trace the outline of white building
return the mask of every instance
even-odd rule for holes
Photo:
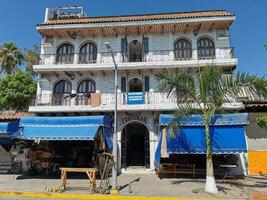
[[[175,71],[184,68],[193,74],[202,67],[211,64],[221,67],[228,75],[236,68],[237,60],[234,56],[234,50],[230,42],[229,28],[235,19],[234,14],[221,10],[194,12],[172,13],[122,16],[98,17],[86,17],[82,9],[78,12],[79,8],[68,8],[66,13],[64,8],[46,9],[45,21],[37,25],[36,29],[42,36],[40,64],[34,66],[34,70],[39,73],[38,88],[35,103],[28,111],[39,116],[70,116],[101,115],[106,114],[113,115],[114,105],[114,66],[111,55],[103,44],[108,41],[112,46],[119,71],[118,108],[119,167],[124,168],[138,165],[154,170],[154,157],[159,133],[158,121],[160,113],[168,113],[176,108],[176,99],[160,92],[155,74],[167,69]],[[243,109],[243,103],[234,102],[226,106],[230,109]]]

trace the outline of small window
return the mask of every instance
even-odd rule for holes
[[[80,63],[84,63],[82,64],[89,63],[96,63],[97,57],[97,48],[96,44],[95,44],[92,42],[88,42],[84,44],[83,44],[80,49]]]
[[[178,60],[188,60],[192,58],[192,49],[191,42],[184,38],[176,40],[175,45],[174,43],[175,58]]]
[[[201,59],[211,59],[215,58],[215,47],[214,43],[211,39],[207,37],[204,37],[199,40],[198,41],[197,45],[198,51],[198,58]]]
[[[60,45],[57,50],[56,62],[58,63],[69,64],[73,63],[74,59],[74,49],[73,45],[72,45],[68,43],[63,43],[65,44]]]

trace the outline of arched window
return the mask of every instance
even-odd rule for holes
[[[96,63],[97,55],[97,48],[96,44],[95,44],[92,42],[87,42],[81,46],[80,51],[80,63]]]
[[[197,43],[198,53],[198,58],[201,59],[211,59],[215,58],[215,47],[214,43],[211,39],[207,37],[202,37],[204,38],[199,39]]]
[[[71,85],[69,81],[65,80],[60,80],[54,85],[53,94],[53,105],[70,105],[71,95]]]
[[[183,38],[176,40],[174,44],[175,58],[179,60],[188,60],[192,58],[192,46],[190,41],[184,38]]]
[[[74,49],[73,45],[68,43],[63,43],[65,44],[60,45],[57,50],[57,54],[56,61],[58,63],[68,64],[72,64],[74,60]]]
[[[77,105],[90,105],[91,103],[91,93],[95,93],[96,89],[95,82],[93,80],[89,79],[84,79],[78,84],[77,93]]]

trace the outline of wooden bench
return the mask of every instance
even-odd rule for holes
[[[195,165],[193,164],[180,164],[164,163],[165,164],[160,164],[160,168],[156,172],[159,177],[160,178],[161,178],[163,174],[173,174],[175,177],[178,174],[192,174],[193,178],[194,178],[196,174]]]
[[[61,184],[64,189],[65,190],[66,190],[67,184],[67,173],[71,172],[82,173],[86,173],[89,179],[89,188],[90,192],[94,191],[96,184],[96,175],[97,169],[95,168],[60,168],[61,172]]]

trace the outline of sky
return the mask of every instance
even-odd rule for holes
[[[76,5],[83,6],[88,16],[101,16],[118,15],[141,14],[190,11],[217,9],[223,9],[232,12],[236,15],[236,20],[230,29],[231,39],[231,46],[235,48],[235,55],[238,59],[238,63],[237,70],[254,74],[260,76],[267,75],[267,51],[264,47],[264,44],[267,44],[267,0],[1,0],[0,13],[0,43],[11,41],[15,43],[21,48],[30,48],[41,43],[41,37],[35,29],[35,25],[44,21],[45,7],[56,7],[66,5]]]

